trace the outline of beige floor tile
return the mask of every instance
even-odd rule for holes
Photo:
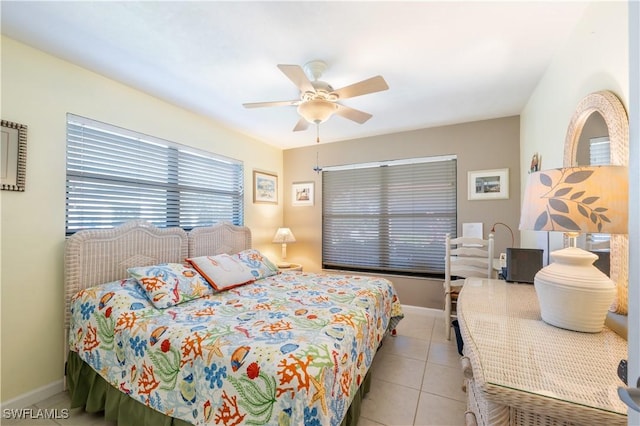
[[[428,358],[428,362],[439,364],[447,365],[451,367],[460,368],[460,357],[457,351],[455,340],[443,342],[432,340],[429,349]]]
[[[372,386],[370,391],[363,400],[361,417],[383,424],[391,426],[412,425],[420,393],[418,390],[396,384],[375,379],[375,376],[372,381]]]
[[[382,423],[381,423],[362,417],[362,415],[359,419],[358,424],[358,426],[389,426]]]
[[[69,409],[71,401],[67,392],[61,392],[51,397],[37,403],[35,405],[40,408],[61,409]]]
[[[435,318],[441,316],[443,311],[434,309],[428,309],[420,307],[413,306],[407,305],[403,305],[402,307],[404,315],[408,315],[418,317],[418,316]]]
[[[466,403],[444,397],[424,392],[421,392],[416,414],[414,425],[418,426],[461,426],[465,425],[465,415]]]
[[[380,357],[376,356],[371,369],[373,378],[415,389],[420,390],[426,362],[396,355],[379,353]]]
[[[456,337],[455,332],[453,327],[450,328],[451,332],[449,341],[447,340],[445,332],[444,323],[444,315],[437,319],[434,325],[434,330],[432,334],[431,340],[435,342],[452,343],[457,349]]]
[[[395,336],[387,336],[383,341],[382,347],[377,351],[380,353],[398,355],[423,361],[427,360],[429,345],[429,341],[405,336],[403,335],[397,335]]]
[[[432,341],[447,342],[455,342],[455,335],[454,330],[455,329],[451,328],[451,336],[450,340],[447,340],[446,337],[444,325],[445,324],[444,319],[444,314],[436,319],[434,324],[434,328],[431,339]]]
[[[398,335],[415,338],[423,340],[430,340],[433,329],[435,318],[429,311],[423,312],[416,312],[410,311],[405,313],[405,318],[402,319],[396,328]]]
[[[444,365],[427,362],[421,390],[425,392],[454,399],[462,402],[466,402],[466,394],[462,389],[464,379],[461,367],[451,367]]]

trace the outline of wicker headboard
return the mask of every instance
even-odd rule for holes
[[[81,230],[67,239],[65,249],[65,330],[69,328],[70,316],[70,300],[73,295],[83,289],[128,277],[127,268],[150,265],[164,262],[181,263],[188,255],[188,238],[186,232],[180,228],[169,228],[161,229],[143,221],[131,221],[113,229]]]
[[[223,254],[234,254],[246,249],[251,248],[251,232],[248,227],[238,226],[232,224],[228,222],[223,222],[209,227],[194,228],[188,235],[188,248],[189,256],[193,257]]]
[[[70,316],[70,300],[73,295],[83,289],[128,277],[127,269],[131,267],[151,265],[159,263],[181,263],[188,257],[193,257],[226,253],[232,254],[251,247],[251,232],[249,228],[238,226],[225,222],[207,227],[195,228],[188,234],[180,228],[157,228],[145,221],[132,221],[112,229],[82,230],[69,237],[65,246],[65,330],[69,328]]]

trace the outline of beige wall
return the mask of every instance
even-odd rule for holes
[[[595,2],[590,4],[566,45],[561,48],[530,98],[521,115],[521,143],[520,160],[522,177],[521,181],[524,186],[525,168],[534,152],[539,152],[542,156],[542,169],[563,167],[564,142],[568,126],[576,107],[582,98],[591,93],[601,90],[611,90],[619,97],[624,105],[628,107],[629,86],[628,39],[628,7],[626,2]],[[524,230],[521,234],[523,247],[536,247],[539,239],[538,233]],[[561,247],[563,243],[561,233],[550,233],[550,248],[553,250]]]
[[[0,191],[1,215],[1,356],[2,368],[1,401],[6,401],[29,392],[33,393],[63,379],[63,248],[65,237],[65,175],[66,113],[70,112],[180,143],[243,160],[245,169],[245,224],[253,229],[254,245],[270,254],[277,251],[270,242],[274,229],[282,223],[282,205],[252,205],[252,169],[257,168],[282,174],[282,150],[270,146],[229,131],[198,115],[176,107],[93,73],[3,37],[2,42],[2,119],[28,125],[28,143],[26,189],[24,193]]]
[[[465,222],[483,222],[485,237],[495,222],[503,222],[512,227],[516,235],[516,247],[519,243],[517,229],[520,207],[519,120],[517,116],[407,132],[315,146],[285,150],[284,155],[285,199],[284,212],[284,222],[295,234],[297,242],[288,246],[288,260],[301,263],[307,271],[321,271],[321,175],[313,171],[317,154],[321,166],[328,166],[385,160],[453,154],[457,155],[458,195],[458,231],[461,235],[461,224]],[[509,168],[510,184],[510,196],[508,200],[467,201],[467,171]],[[405,304],[441,309],[444,302],[441,281],[415,278],[392,277],[401,301]],[[315,181],[315,203],[313,207],[291,207],[291,183]],[[511,238],[505,227],[497,227],[496,232],[496,255],[511,245]]]

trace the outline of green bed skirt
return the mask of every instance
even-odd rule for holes
[[[104,412],[105,420],[117,422],[118,426],[190,426],[189,422],[167,416],[137,401],[115,388],[80,358],[76,352],[69,351],[66,373],[69,393],[71,401],[71,408],[83,408],[86,412],[93,413]],[[367,374],[340,426],[356,426],[360,415],[362,398],[369,391],[371,384],[371,374]]]

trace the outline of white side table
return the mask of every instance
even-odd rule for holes
[[[615,391],[624,384],[617,376],[618,362],[627,357],[627,342],[606,326],[600,333],[584,333],[566,330],[546,324],[541,318],[538,299],[533,285],[508,283],[493,279],[467,278],[458,299],[458,317],[464,344],[464,368],[467,385],[468,406],[478,425],[510,424],[515,425],[531,424],[560,425],[627,425],[626,407]]]
[[[278,265],[278,268],[280,272],[291,271],[302,271],[303,269],[302,265],[300,264],[294,263],[290,263],[288,267],[285,267]]]

